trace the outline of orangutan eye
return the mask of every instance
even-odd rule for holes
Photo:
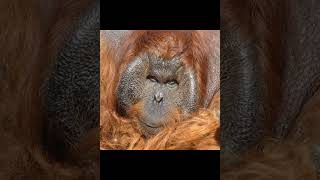
[[[166,83],[169,87],[173,88],[178,86],[178,82],[175,80],[169,80],[171,81],[167,81]]]
[[[158,82],[158,79],[157,81],[156,77],[149,75],[148,74],[147,79],[150,80],[152,82]]]

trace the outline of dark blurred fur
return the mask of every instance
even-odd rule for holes
[[[0,147],[0,179],[92,179],[99,179],[99,157],[98,138],[99,134],[97,118],[88,120],[97,122],[95,126],[88,129],[79,136],[72,143],[75,147],[72,153],[65,151],[65,155],[54,153],[59,147],[48,147],[48,138],[57,136],[61,133],[67,133],[65,129],[61,131],[56,130],[48,133],[47,105],[45,101],[47,94],[42,92],[41,88],[52,72],[61,72],[62,77],[66,78],[67,72],[52,69],[53,65],[61,63],[59,56],[67,49],[76,44],[69,43],[74,34],[78,30],[80,21],[85,21],[83,17],[92,7],[96,1],[87,0],[75,1],[71,0],[63,1],[40,1],[36,0],[26,1],[9,1],[5,0],[0,2],[1,8],[0,15],[2,19],[2,24],[0,28],[0,42],[1,46],[0,59],[0,72],[2,88],[0,88]],[[74,123],[79,120],[86,117],[68,112],[64,115],[68,116],[72,115]],[[67,108],[71,106],[58,103],[52,99],[50,103],[57,103],[56,106]],[[71,68],[87,71],[77,66],[81,64],[74,64]],[[70,58],[78,56],[78,51],[70,54]],[[64,94],[68,96],[66,92],[56,91],[60,95]],[[82,94],[71,96],[81,98]],[[74,131],[72,123],[68,125]],[[59,141],[67,141],[67,137]],[[97,92],[91,95],[98,96]],[[96,42],[100,39],[97,35]],[[66,58],[64,63],[69,63]],[[99,48],[97,42],[95,48]],[[78,50],[82,48],[80,43]],[[95,79],[98,83],[100,79]],[[94,85],[89,87],[99,87]],[[53,88],[51,92],[56,92]],[[58,125],[63,126],[62,122]],[[85,109],[90,111],[94,109]]]
[[[221,49],[222,53],[221,64],[221,90],[222,96],[221,113],[222,173],[223,179],[314,179],[317,157],[314,147],[319,144],[309,139],[317,137],[311,135],[299,140],[291,137],[293,133],[301,134],[301,130],[295,131],[296,127],[306,122],[297,117],[302,114],[302,109],[320,87],[320,66],[318,46],[320,27],[318,23],[320,19],[318,11],[320,5],[319,1],[303,1],[293,0],[260,1],[250,0],[246,1],[224,0],[221,3],[222,21],[221,32]],[[308,132],[313,128],[309,128],[304,131]]]

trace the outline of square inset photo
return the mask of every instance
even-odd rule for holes
[[[220,120],[220,30],[100,30],[100,150],[220,150],[219,134]]]

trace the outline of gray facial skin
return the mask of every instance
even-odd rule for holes
[[[143,107],[140,121],[146,135],[150,135],[154,134],[166,123],[165,121],[169,116],[173,109],[180,109],[182,113],[186,115],[197,110],[199,107],[199,94],[198,83],[194,71],[189,68],[182,66],[180,59],[163,60],[149,54],[142,54],[130,62],[122,74],[119,83],[116,94],[118,102],[118,112],[122,115],[127,115],[130,108],[135,104],[139,102],[143,102]]]
[[[100,18],[100,2],[97,1],[79,21],[73,32],[71,37],[64,42],[66,42],[59,53],[56,61],[53,66],[49,77],[44,86],[45,105],[47,110],[48,126],[47,142],[49,150],[54,151],[53,154],[58,154],[57,157],[63,157],[64,154],[74,149],[82,136],[86,134],[91,128],[97,128],[99,125],[99,40]]]

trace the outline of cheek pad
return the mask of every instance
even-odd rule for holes
[[[138,102],[141,97],[144,90],[147,64],[148,62],[144,60],[140,57],[138,57],[132,61],[128,64],[126,68],[123,72],[119,81],[119,84],[116,91],[118,110],[121,115],[127,115],[127,112],[131,106]]]
[[[181,77],[178,90],[178,94],[180,95],[180,104],[183,114],[187,114],[196,111],[199,107],[199,99],[200,101],[199,94],[199,90],[197,78],[195,72],[190,68],[186,68],[182,73],[184,73],[179,76]]]

